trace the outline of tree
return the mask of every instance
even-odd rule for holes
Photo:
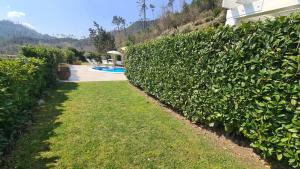
[[[125,31],[126,27],[126,21],[123,17],[119,17],[121,25],[124,31]]]
[[[118,30],[115,34],[114,39],[115,37],[115,45],[118,47],[124,46],[123,45],[127,36],[126,27],[126,21],[123,17],[119,16],[114,16],[113,19],[112,23],[117,26],[117,30]]]
[[[142,18],[143,24],[143,28],[145,31],[146,27],[147,15],[147,11],[148,7],[146,3],[146,0],[138,0],[137,4],[138,2],[140,9],[140,15]]]
[[[126,25],[126,21],[123,17],[119,16],[114,16],[112,22],[113,24],[117,26],[117,30],[120,31],[122,27],[123,30],[125,30]]]
[[[74,63],[76,60],[77,59],[74,52],[71,50],[67,48],[68,49],[65,49],[63,50],[64,54],[64,60],[69,64],[74,64]]]
[[[220,6],[220,5],[222,1],[220,0],[193,0],[192,2],[192,6],[195,6],[201,10],[208,10],[213,9],[218,6]]]
[[[75,54],[75,58],[80,60],[81,61],[85,62],[86,60],[84,56],[84,53],[86,52],[82,51],[75,49],[77,48],[71,47],[66,48],[71,51]]]
[[[182,13],[188,13],[189,7],[188,2],[187,4],[186,0],[182,0],[181,7]]]
[[[91,28],[89,29],[90,33],[89,37],[91,41],[92,42],[99,53],[104,53],[110,50],[115,49],[115,42],[114,38],[111,34],[107,32],[101,27],[100,27],[98,23],[94,21],[94,28]]]
[[[168,0],[168,4],[167,5],[169,9],[170,9],[173,14],[174,12],[174,1],[176,0]]]
[[[112,23],[117,26],[117,30],[120,31],[120,29],[121,21],[119,16],[113,16],[113,18]]]
[[[154,4],[150,4],[149,6],[152,12],[153,18],[154,19],[155,19],[154,14],[155,8],[156,8]]]

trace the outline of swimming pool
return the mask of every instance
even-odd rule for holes
[[[119,67],[109,67],[99,66],[101,67],[92,68],[99,71],[107,72],[116,73],[125,73],[126,69],[125,71],[125,68]]]

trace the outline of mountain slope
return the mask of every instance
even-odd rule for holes
[[[60,38],[54,37],[47,35],[42,34],[21,24],[17,24],[10,21],[4,20],[0,22],[0,54],[17,54],[21,46],[28,44],[36,45],[39,44],[60,47],[65,47],[65,46],[77,48],[79,50],[88,50],[86,51],[92,50],[88,39],[84,39],[78,40],[80,39],[66,38]]]
[[[129,36],[130,36],[134,34],[139,32],[144,31],[143,25],[143,21],[138,21],[131,23],[126,29],[126,35]],[[154,20],[150,20],[152,21],[146,21],[146,29],[148,29],[154,26],[156,21]],[[116,37],[120,32],[116,30],[112,30],[114,31],[111,31],[112,35],[114,35]]]
[[[5,39],[10,39],[23,37],[24,38],[44,39],[51,39],[52,37],[38,33],[38,32],[25,26],[21,24],[17,24],[10,21],[4,20],[2,21],[0,21],[0,38]]]
[[[126,29],[126,30],[129,35],[131,35],[135,33],[139,32],[143,30],[143,21],[137,21],[133,23]],[[153,25],[154,27],[155,21],[153,20],[149,21],[146,21],[146,29],[151,28]]]

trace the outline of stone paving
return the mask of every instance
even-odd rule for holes
[[[87,65],[82,65],[78,66],[72,65],[71,67],[70,65],[71,72],[71,76],[68,81],[63,81],[66,82],[84,82],[103,81],[126,81],[127,79],[127,77],[123,74],[125,73],[115,73],[103,72],[92,69],[92,67]]]

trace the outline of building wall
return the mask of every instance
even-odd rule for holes
[[[300,0],[257,0],[247,4],[240,4],[234,3],[237,1],[235,0],[224,0],[223,5],[224,7],[229,8],[230,6],[230,2],[233,4],[231,9],[228,9],[227,14],[227,19],[226,24],[230,25],[234,25],[238,24],[243,21],[254,20],[263,20],[263,19],[275,17],[281,15],[286,15],[290,13],[300,11]],[[227,3],[225,2],[228,1]]]

